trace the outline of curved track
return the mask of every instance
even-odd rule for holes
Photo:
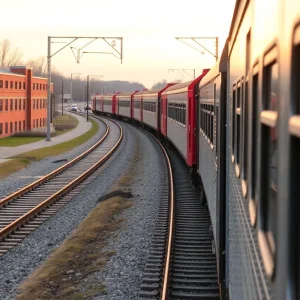
[[[0,200],[0,256],[7,252],[11,248],[17,244],[32,231],[36,229],[47,217],[57,210],[56,208],[65,205],[63,197],[69,193],[84,180],[89,176],[109,158],[118,147],[122,139],[123,135],[122,128],[115,122],[111,120],[105,121],[101,120],[106,127],[106,132],[102,139],[89,149],[82,154],[63,166],[31,184],[12,194]],[[54,210],[49,207],[59,200],[59,204]]]
[[[217,274],[217,266],[216,257],[212,250],[212,239],[210,233],[211,222],[209,214],[200,201],[200,192],[193,189],[190,184],[188,169],[181,158],[174,151],[168,150],[168,154],[161,145],[165,156],[167,164],[169,176],[169,186],[161,201],[161,205],[158,215],[148,259],[144,272],[138,299],[220,299],[219,288]]]

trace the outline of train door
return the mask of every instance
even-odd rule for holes
[[[225,293],[226,285],[226,279],[228,256],[226,256],[227,250],[226,239],[228,232],[226,216],[226,212],[228,208],[226,186],[227,168],[226,164],[227,130],[227,121],[226,117],[227,111],[227,72],[221,72],[221,81],[218,82],[218,86],[214,89],[216,95],[216,89],[219,89],[219,102],[215,111],[216,115],[216,153],[217,177],[217,193],[216,197],[218,205],[217,206],[217,237],[216,237],[218,245],[217,253],[218,261],[218,275],[222,293]]]
[[[166,136],[167,136],[167,96],[165,95],[166,96],[162,96],[161,101],[161,133]]]

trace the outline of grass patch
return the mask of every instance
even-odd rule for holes
[[[13,137],[9,137],[1,138],[0,141],[0,146],[7,147],[13,147],[21,145],[23,145],[31,143],[45,139],[44,137],[17,137],[11,136]]]
[[[29,159],[21,158],[15,158],[17,159],[12,159],[7,161],[0,164],[0,179],[2,179],[14,172],[19,171],[24,168],[29,164],[30,164],[30,160]]]
[[[27,144],[31,143],[45,139],[46,135],[46,133],[38,132],[31,132],[27,131],[29,132],[20,132],[16,133],[17,136],[6,137],[0,139],[0,146],[7,147],[13,147]],[[51,137],[57,136],[68,132],[77,127],[79,123],[78,119],[70,115],[60,115],[53,120],[53,124],[56,129],[55,133],[51,133]]]
[[[27,152],[21,154],[21,156],[31,157],[35,157],[36,160],[40,160],[46,157],[51,156],[55,156],[60,154],[71,150],[77,146],[82,144],[89,140],[91,138],[98,132],[99,126],[97,122],[92,119],[89,120],[92,122],[92,126],[90,130],[82,135],[73,139],[60,144],[55,145]]]
[[[73,129],[78,126],[79,122],[78,119],[73,116],[69,114],[63,114],[65,115],[60,115],[53,119],[53,126],[55,127],[56,131],[61,132],[61,131],[64,133],[69,131]]]
[[[82,282],[88,275],[101,269],[115,252],[113,251],[103,251],[106,244],[106,240],[122,225],[123,219],[116,219],[116,215],[132,205],[131,202],[121,197],[114,197],[99,203],[96,207],[62,245],[61,247],[54,251],[50,258],[28,278],[29,279],[20,286],[20,294],[15,298],[19,300],[36,299],[91,299],[99,294],[105,293],[105,286],[96,281]]]

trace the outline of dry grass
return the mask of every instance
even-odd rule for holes
[[[7,161],[0,164],[0,179],[2,179],[15,172],[19,171],[24,168],[31,163],[29,159],[21,158],[15,158],[17,159],[12,159]]]
[[[97,295],[106,293],[105,286],[97,281],[91,279],[90,274],[101,270],[108,260],[115,254],[115,250],[107,250],[107,242],[110,237],[117,234],[117,231],[125,221],[119,217],[120,213],[131,206],[133,202],[125,199],[121,196],[110,196],[110,198],[99,203],[96,207],[85,219],[67,240],[52,255],[42,266],[38,269],[19,287],[20,293],[16,298],[17,300],[38,299],[45,299],[49,300],[56,299],[76,300],[87,299],[92,299]],[[130,186],[132,182],[137,174],[136,166],[140,158],[139,145],[136,144],[132,154],[133,159],[127,170],[112,187],[111,194],[122,195],[122,193],[130,192]],[[72,270],[72,274],[66,274],[71,272]]]
[[[107,261],[116,252],[112,251],[103,251],[106,245],[106,241],[121,225],[124,220],[115,218],[120,212],[132,205],[131,202],[120,197],[114,197],[98,204],[95,208],[64,243],[52,255],[46,262],[31,275],[25,283],[20,286],[20,294],[15,298],[19,300],[36,299],[91,299],[96,295],[105,292],[105,287],[97,282],[89,282],[83,285],[81,281],[91,273],[95,272],[101,269]]]
[[[73,129],[78,126],[79,122],[78,119],[69,114],[63,114],[65,115],[60,115],[53,119],[53,124],[56,130],[60,131],[67,132]]]
[[[95,121],[92,119],[90,119],[92,126],[90,130],[83,134],[71,140],[58,144],[52,146],[46,147],[23,153],[19,156],[31,157],[35,157],[36,160],[40,160],[46,157],[51,156],[55,156],[71,150],[76,147],[84,143],[90,139],[98,132],[99,128],[99,124]]]

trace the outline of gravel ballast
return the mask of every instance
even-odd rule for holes
[[[66,163],[65,159],[69,161],[84,152],[98,141],[104,136],[106,129],[105,125],[100,121],[96,120],[99,125],[99,129],[97,133],[88,141],[76,147],[70,151],[63,153],[59,155],[45,158],[39,161],[34,161],[27,167],[17,172],[16,172],[1,180],[0,181],[0,199],[29,184],[37,180],[43,176],[58,168]],[[60,162],[52,163],[58,160],[63,160]]]
[[[137,174],[130,189],[134,197],[131,199],[135,204],[122,213],[120,217],[125,219],[123,226],[109,241],[107,248],[116,251],[107,264],[100,272],[91,274],[87,280],[92,279],[105,284],[108,294],[99,296],[94,299],[137,299],[141,280],[151,241],[152,230],[154,226],[161,191],[165,184],[166,176],[165,163],[159,147],[150,136],[129,125],[122,123],[124,130],[124,138],[119,148],[101,169],[101,174],[84,189],[69,203],[55,215],[49,219],[27,237],[22,243],[0,258],[0,300],[14,299],[18,285],[38,266],[48,257],[52,250],[58,247],[72,230],[78,225],[95,206],[99,197],[106,195],[111,189],[112,184],[128,169],[129,163],[132,159],[132,153],[138,146],[139,156],[135,166]]]

